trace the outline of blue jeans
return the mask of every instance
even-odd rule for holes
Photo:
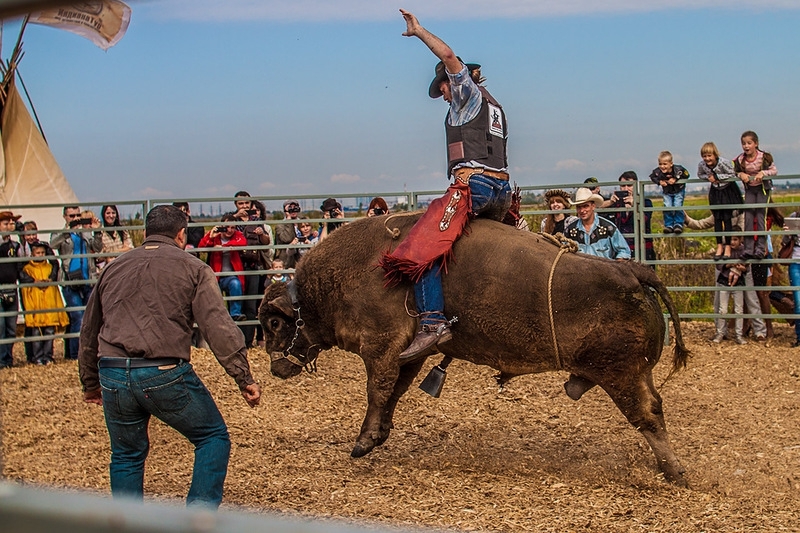
[[[668,227],[673,228],[678,225],[683,226],[685,219],[684,211],[682,210],[670,211],[663,211],[664,227]],[[685,193],[685,189],[677,193],[669,194],[664,193],[662,196],[665,207],[682,207],[684,203]]]
[[[62,288],[66,307],[79,307],[87,304],[93,288],[93,285],[77,285],[65,286]],[[80,333],[84,310],[68,312],[69,320],[69,325],[67,329],[67,333]],[[65,359],[77,359],[79,351],[79,337],[66,339],[64,355]]]
[[[168,370],[160,370],[156,367],[138,368],[100,368],[99,373],[105,417],[111,443],[110,483],[113,496],[143,500],[144,463],[149,451],[148,424],[152,414],[185,436],[196,447],[192,481],[187,498],[187,506],[196,505],[217,508],[221,502],[230,453],[230,440],[226,425],[212,397],[189,363],[184,362]]]
[[[16,338],[17,314],[0,318],[0,339],[9,339]],[[13,342],[6,344],[0,344],[0,368],[11,367],[13,363]],[[1,301],[0,308],[3,312],[18,312],[18,306],[16,296],[13,302],[9,302]]]
[[[224,294],[231,297],[242,296],[243,292],[241,283],[237,275],[219,277],[219,282],[220,288]],[[242,300],[234,300],[232,301],[228,301],[230,316],[242,315]]]
[[[471,196],[471,210],[474,215],[501,221],[508,210],[511,197],[511,192],[508,180],[502,180],[479,174],[474,174],[470,179],[469,184]],[[441,279],[440,259],[431,268],[426,271],[418,282],[414,286],[416,305],[418,313],[426,313],[420,323],[427,324],[434,323],[445,319],[444,312],[444,300]]]
[[[800,286],[800,262],[792,261],[788,266],[788,272],[791,285],[796,286]],[[800,314],[800,291],[794,291],[793,294],[795,313]],[[795,320],[794,324],[797,343],[800,342],[800,315]]]

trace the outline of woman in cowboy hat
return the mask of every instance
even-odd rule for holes
[[[552,189],[545,192],[545,197],[546,207],[552,211],[559,211],[561,212],[551,213],[546,215],[541,224],[540,232],[550,234],[563,233],[568,218],[566,212],[571,197],[570,193],[560,189]]]

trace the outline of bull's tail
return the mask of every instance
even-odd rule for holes
[[[672,368],[664,381],[666,383],[674,374],[687,366],[688,360],[691,354],[684,343],[680,323],[680,318],[677,309],[674,304],[665,285],[656,274],[654,270],[635,263],[631,263],[632,271],[640,283],[653,289],[660,297],[664,303],[668,311],[673,323],[675,332],[675,346],[673,352]]]

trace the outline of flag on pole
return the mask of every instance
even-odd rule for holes
[[[115,45],[124,35],[130,22],[131,8],[120,0],[92,0],[71,5],[51,8],[30,14],[28,22],[38,24],[50,26],[66,30],[91,40],[96,45],[105,50]]]

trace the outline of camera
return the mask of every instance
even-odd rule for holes
[[[374,207],[373,210],[374,215],[377,216],[385,214],[385,212],[382,208],[378,207]]]
[[[251,209],[247,210],[248,215],[253,216],[257,215],[258,214],[258,210],[256,209]]]
[[[338,213],[340,212],[338,208],[333,208],[328,211],[330,218],[335,218]]]
[[[301,211],[300,207],[295,205],[291,205],[286,208],[286,212],[291,213],[298,213]]]
[[[629,192],[627,191],[621,190],[619,190],[614,193],[617,197],[617,198],[621,200],[628,196]]]
[[[213,229],[218,233],[224,233],[226,230],[227,226],[217,226]]]
[[[69,228],[73,228],[77,227],[81,225],[91,225],[92,223],[92,219],[90,218],[81,218],[79,219],[74,219],[69,222]]]

